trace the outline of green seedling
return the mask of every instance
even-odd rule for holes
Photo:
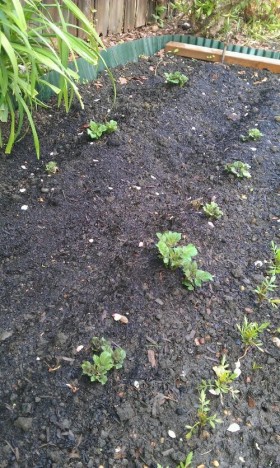
[[[193,453],[192,451],[186,456],[185,460],[179,463],[176,468],[187,468],[191,467],[191,465],[193,458]]]
[[[85,361],[82,364],[83,374],[88,376],[92,382],[97,381],[101,383],[102,385],[106,384],[108,378],[107,373],[114,368],[119,370],[123,365],[124,360],[126,356],[126,352],[121,348],[117,348],[113,350],[110,344],[106,339],[102,338],[94,337],[92,340],[92,348],[101,354],[93,354],[93,362]]]
[[[272,265],[269,271],[269,273],[273,276],[280,274],[280,247],[272,241],[271,244],[271,249],[273,257],[272,261]]]
[[[203,428],[208,425],[213,428],[215,428],[215,425],[222,422],[222,420],[218,418],[216,414],[210,415],[210,400],[206,400],[206,394],[205,390],[201,390],[199,398],[199,404],[197,412],[197,419],[196,423],[192,426],[187,425],[186,428],[190,430],[188,432],[186,435],[186,439],[190,439],[199,429]]]
[[[197,287],[201,287],[203,282],[213,281],[213,277],[209,272],[201,270],[198,269],[197,262],[193,261],[189,261],[185,263],[184,262],[183,268],[184,280],[183,278],[182,284],[187,287],[187,289],[192,291],[193,290]]]
[[[104,123],[99,123],[94,121],[90,121],[89,126],[90,127],[86,130],[90,138],[95,140],[100,139],[103,135],[104,134],[112,133],[116,131],[118,127],[117,122],[114,120],[110,120],[110,121],[103,124]]]
[[[251,178],[251,173],[250,175],[249,169],[252,167],[246,163],[244,163],[240,161],[234,161],[236,162],[226,164],[225,169],[228,172],[233,174],[238,178]]]
[[[257,364],[255,361],[254,361],[252,365],[252,370],[255,371],[262,369],[262,366]]]
[[[171,73],[164,73],[165,77],[167,83],[173,85],[177,85],[181,87],[183,87],[188,80],[189,78],[185,75],[178,71]]]
[[[273,275],[272,276],[266,277],[262,282],[260,285],[258,285],[254,291],[257,294],[259,303],[265,300],[269,301],[270,303],[270,299],[268,295],[269,292],[273,292],[277,287],[276,282],[276,277],[277,276]]]
[[[247,349],[250,347],[256,347],[261,351],[263,351],[262,347],[262,343],[259,339],[259,335],[264,332],[265,329],[270,325],[269,322],[264,322],[260,325],[256,322],[248,322],[247,318],[245,315],[242,325],[237,325],[237,327],[240,333],[241,337],[243,343]]]
[[[51,175],[57,173],[59,169],[57,163],[55,161],[51,161],[49,162],[45,165],[45,169],[48,174]]]
[[[219,219],[223,216],[223,212],[218,205],[218,204],[213,201],[212,202],[204,205],[203,208],[203,212],[204,212],[206,216],[211,217],[209,218]]]
[[[176,232],[167,231],[162,234],[157,232],[157,236],[159,241],[156,245],[158,249],[160,255],[166,267],[173,269],[181,267],[193,257],[197,255],[197,250],[193,244],[189,244],[186,246],[181,247],[177,246],[177,245],[181,239],[181,234]]]
[[[216,395],[220,395],[222,398],[222,394],[226,394],[230,392],[234,398],[238,392],[238,390],[234,390],[231,385],[233,381],[237,379],[241,373],[240,368],[240,364],[239,360],[236,364],[235,370],[233,372],[228,369],[229,365],[226,361],[226,357],[225,354],[222,358],[221,362],[218,366],[214,366],[213,369],[217,377],[209,390],[212,394]]]
[[[259,129],[255,128],[249,130],[247,135],[246,136],[242,135],[240,137],[243,142],[250,141],[256,141],[260,139],[263,135],[260,131]]]

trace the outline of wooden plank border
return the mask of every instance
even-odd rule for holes
[[[168,42],[165,47],[165,52],[171,52],[176,55],[207,61],[240,65],[246,67],[261,69],[266,69],[274,73],[280,73],[280,59],[273,59],[260,56],[252,55],[213,48],[188,44],[177,42]]]

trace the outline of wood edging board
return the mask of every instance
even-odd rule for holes
[[[207,61],[224,63],[227,64],[232,64],[261,69],[266,69],[274,73],[280,73],[280,60],[242,53],[223,50],[201,46],[186,44],[179,42],[168,42],[165,47],[165,52],[172,52],[176,55]]]

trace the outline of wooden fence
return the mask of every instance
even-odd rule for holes
[[[73,0],[84,13],[87,17],[94,22],[97,31],[100,35],[107,36],[108,34],[125,32],[141,26],[145,25],[155,10],[156,3],[166,3],[166,0],[159,2],[156,0]],[[54,0],[43,0],[45,4],[52,4]],[[54,22],[58,19],[54,9],[53,18]],[[71,20],[71,15],[69,19]]]

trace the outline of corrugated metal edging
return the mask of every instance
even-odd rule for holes
[[[132,62],[137,62],[140,55],[149,56],[154,54],[165,47],[166,43],[171,41],[219,49],[224,49],[224,43],[221,41],[186,35],[163,35],[161,36],[146,37],[144,38],[119,44],[101,52],[101,56],[105,63],[101,59],[97,66],[90,65],[83,59],[78,59],[77,62],[79,70],[80,80],[82,82],[95,80],[98,74],[107,67],[112,68]],[[280,52],[276,52],[262,49],[257,49],[244,46],[228,44],[227,50],[230,51],[280,60]],[[40,99],[47,101],[53,94],[50,89],[44,87],[40,92]],[[51,72],[46,76],[46,80],[57,85],[59,80],[57,72]]]

